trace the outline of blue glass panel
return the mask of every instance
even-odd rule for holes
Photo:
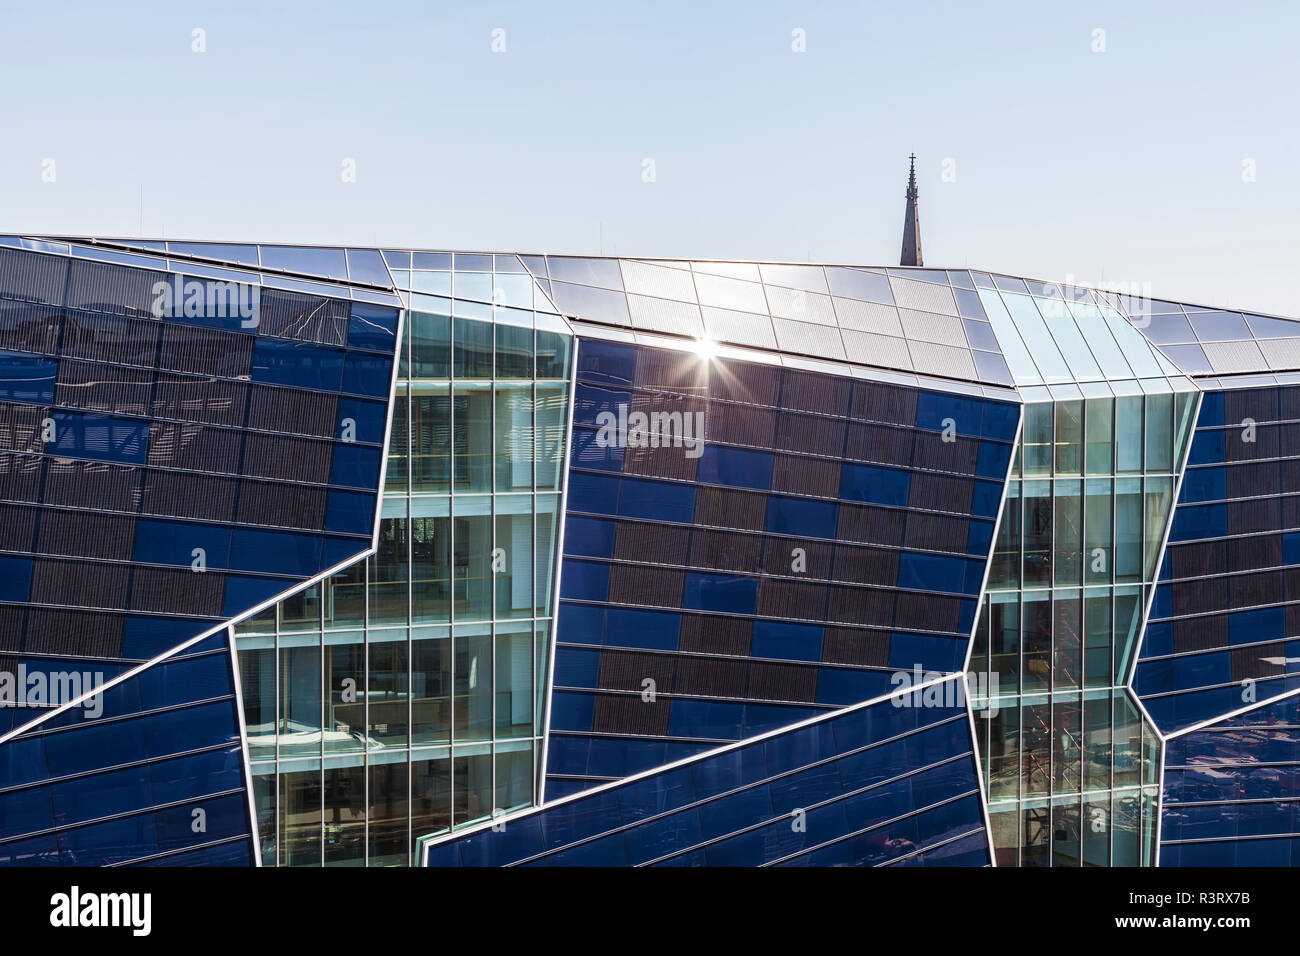
[[[1179,507],[1175,509],[1169,537],[1171,542],[1223,536],[1227,534],[1227,516],[1225,506],[1220,504],[1194,507]]]
[[[890,674],[878,671],[856,670],[841,668],[820,668],[819,673],[816,699],[818,703],[845,706],[882,696],[895,688]]]
[[[238,529],[233,533],[230,564],[233,570],[255,571],[292,576],[310,576],[320,571],[321,540],[320,536],[287,532]]]
[[[574,466],[612,472],[622,472],[625,449],[623,445],[610,443],[598,432],[582,428],[574,428],[572,432],[571,457]]]
[[[1185,474],[1179,502],[1200,502],[1226,499],[1225,468],[1188,468]]]
[[[379,450],[346,443],[338,443],[334,448],[330,480],[332,484],[358,488],[374,489],[378,483],[381,464],[381,454]]]
[[[144,464],[148,456],[149,426],[147,422],[65,411],[51,411],[51,417],[55,424],[55,441],[48,446],[51,453],[66,456],[135,464]]]
[[[604,643],[609,646],[630,647],[664,650],[677,650],[681,617],[678,613],[611,607],[606,612],[605,634]]]
[[[353,398],[341,398],[338,407],[338,425],[334,436],[342,441],[345,436],[345,429],[351,422],[352,440],[365,443],[380,444],[384,442],[387,425],[387,407],[384,403]]]
[[[573,472],[569,478],[568,492],[569,510],[614,515],[618,513],[618,503],[620,480],[606,476]]]
[[[202,551],[202,561],[207,568],[228,568],[231,532],[229,527],[142,518],[137,522],[133,561],[191,567],[201,556],[194,553],[196,549]]]
[[[29,558],[22,558],[0,555],[0,600],[26,604],[29,598],[33,561]]]
[[[352,394],[383,398],[390,394],[392,383],[393,363],[390,357],[357,353],[348,353],[342,383],[342,390]]]
[[[619,514],[624,516],[688,523],[693,519],[695,490],[693,485],[667,483],[627,478],[623,480],[619,504]]]
[[[980,441],[977,465],[977,474],[982,477],[993,478],[1000,480],[1005,479],[1010,462],[1013,446],[986,441]]]
[[[601,656],[599,650],[580,648],[563,647],[556,650],[554,677],[554,687],[569,687],[596,688]]]
[[[814,662],[821,659],[823,628],[818,626],[778,621],[755,621],[750,652],[751,656]]]
[[[570,554],[593,557],[611,557],[613,553],[615,526],[614,521],[574,516],[567,519],[565,529],[564,552]]]
[[[981,434],[985,403],[977,398],[925,391],[920,391],[917,398],[916,427],[937,431],[943,431],[951,427],[957,434],[976,437]]]
[[[742,735],[744,706],[737,702],[683,699],[672,700],[668,732],[670,736],[723,739],[739,739]]]
[[[331,491],[328,496],[328,503],[325,530],[337,533],[364,535],[372,535],[374,530],[375,499],[373,495],[359,492]],[[365,543],[361,542],[357,547],[364,547]]]
[[[772,533],[802,535],[819,538],[834,539],[838,513],[838,507],[835,503],[773,496],[768,499],[766,530]]]
[[[0,351],[0,400],[34,403],[47,405],[53,403],[57,370],[57,363],[51,359]]]
[[[905,506],[908,502],[911,472],[901,470],[845,462],[842,466],[839,497],[847,500],[899,506]]]
[[[957,593],[976,593],[968,589],[967,569],[968,562],[963,558],[913,552],[902,552],[900,556],[898,579],[898,587]],[[978,568],[982,574],[983,566],[981,561]]]
[[[580,380],[626,386],[631,385],[635,376],[636,360],[636,350],[632,347],[594,339],[582,338],[579,343],[578,351],[577,374]]]
[[[768,490],[771,484],[772,454],[768,452],[709,445],[704,450],[698,466],[698,481],[759,490]]]
[[[1285,610],[1282,606],[1262,609],[1236,612],[1229,615],[1229,634],[1231,644],[1235,645],[1275,640],[1286,635]]]
[[[252,608],[257,606],[286,591],[299,582],[288,579],[274,578],[248,577],[232,574],[227,577],[225,597],[222,614],[226,617],[232,617],[242,614]]]
[[[593,645],[600,645],[602,638],[604,612],[603,608],[574,604],[561,601],[557,623],[556,639],[563,642]]]
[[[758,579],[703,573],[687,573],[682,604],[684,608],[746,614],[754,613],[757,601]]]
[[[254,382],[284,385],[324,391],[337,391],[341,386],[345,356],[343,352],[314,344],[258,337],[254,348],[251,377]]]
[[[566,559],[563,564],[561,579],[562,598],[574,600],[599,601],[606,601],[610,572],[609,565],[585,561]]]

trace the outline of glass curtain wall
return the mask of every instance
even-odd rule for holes
[[[470,302],[432,302],[426,295],[412,305],[439,306],[441,311],[409,311],[395,407],[377,554],[236,628],[263,865],[408,865],[415,839],[535,803],[562,485],[572,340],[554,316]],[[455,272],[454,281],[492,299],[495,279],[513,288],[526,275]],[[452,273],[396,273],[400,283],[450,289]]]
[[[1182,392],[1068,400],[1026,405],[1021,440],[1004,504],[970,666],[976,727],[998,865],[1025,866],[1150,865],[1154,864],[1160,741],[1125,689],[1172,508],[1176,473],[1189,435],[1198,393]]]

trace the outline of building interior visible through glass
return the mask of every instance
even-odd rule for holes
[[[238,627],[238,646],[264,865],[406,865],[415,838],[533,803],[541,749],[541,724],[563,465],[572,338],[561,333],[413,311],[409,314],[393,422],[377,555]]]
[[[983,760],[993,838],[999,865],[1150,865],[1154,862],[1160,741],[1126,690],[1145,608],[1172,510],[1175,472],[1191,432],[1196,392],[1029,404],[1025,408],[1021,439],[1005,501],[971,661],[972,684],[989,696],[975,699],[977,739]]]

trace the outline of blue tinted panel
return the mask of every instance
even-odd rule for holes
[[[148,455],[149,426],[147,422],[71,412],[53,411],[51,417],[55,423],[56,439],[49,447],[52,454],[116,462],[144,464]]]
[[[253,381],[325,391],[338,391],[343,380],[344,352],[308,343],[288,341],[259,337],[254,348],[251,376]]]
[[[54,401],[55,381],[58,366],[54,360],[0,351],[0,400],[35,403],[48,405]]]
[[[834,503],[773,496],[768,501],[766,530],[773,533],[803,535],[820,538],[834,539],[839,506]]]
[[[748,614],[754,613],[757,599],[758,581],[753,578],[736,577],[716,574],[687,573],[682,606],[686,608]]]
[[[236,570],[275,573],[290,576],[312,576],[320,571],[321,540],[319,536],[286,532],[239,529],[233,533],[230,566]]]
[[[758,490],[768,490],[771,484],[772,456],[770,452],[757,451],[709,445],[705,448],[698,467],[698,480],[708,482]]]

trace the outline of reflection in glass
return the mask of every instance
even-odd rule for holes
[[[1091,475],[1108,475],[1113,473],[1114,463],[1113,429],[1114,425],[1114,399],[1095,399],[1086,402],[1086,474]]]
[[[274,758],[276,739],[276,652],[274,646],[250,648],[241,641],[238,656],[246,732],[250,759]]]
[[[1083,534],[1081,482],[1077,480],[1055,480],[1054,485],[1055,496],[1053,525],[1054,535],[1054,581],[1056,585],[1077,586],[1080,582],[1082,559]]]
[[[1146,478],[1145,483],[1146,506],[1145,511],[1145,549],[1144,580],[1153,580],[1172,505],[1173,485],[1173,477]]]
[[[1022,615],[1022,664],[1023,668],[1022,681],[1025,693],[1050,690],[1051,676],[1052,625],[1051,593],[1045,592],[1025,592],[1023,596]]]
[[[490,497],[455,498],[453,529],[454,553],[453,609],[454,619],[462,621],[486,621],[492,618],[493,573],[492,569],[493,532]]]
[[[534,444],[533,454],[535,460],[536,482],[538,490],[560,490],[562,478],[563,460],[566,439],[568,390],[566,385],[540,385],[536,387],[535,403]]]
[[[398,866],[407,864],[411,839],[409,831],[408,766],[402,754],[379,754],[372,757],[369,769],[369,829],[368,866]]]
[[[1143,396],[1120,396],[1115,400],[1116,416],[1116,434],[1115,441],[1117,456],[1117,473],[1137,473],[1142,471],[1143,433]]]
[[[365,665],[365,648],[361,631],[325,635],[325,676],[327,680],[325,749],[326,753],[364,749],[365,720],[364,707]]]
[[[445,628],[416,628],[412,636],[411,651],[411,736],[413,744],[446,743],[450,740],[452,698],[451,687],[451,645],[450,632]]]
[[[1111,593],[1109,589],[1091,588],[1084,591],[1084,684],[1089,687],[1100,687],[1111,686],[1112,666],[1111,634],[1113,621],[1111,607]]]
[[[493,325],[489,323],[456,317],[453,321],[453,374],[456,379],[491,379],[493,375]]]
[[[1094,479],[1085,481],[1085,504],[1084,575],[1085,583],[1098,584],[1110,582],[1113,559],[1112,495],[1113,483],[1111,479]]]
[[[1054,403],[1055,415],[1055,475],[1060,476],[1076,476],[1082,474],[1083,452],[1083,400],[1063,401]]]
[[[1082,719],[1081,702],[1078,696],[1073,694],[1063,698],[1055,696],[1052,711],[1054,747],[1052,757],[1052,789],[1054,793],[1079,792],[1081,783],[1082,745]]]
[[[1058,798],[1053,801],[1052,814],[1052,866],[1080,866],[1081,842],[1080,811],[1078,797],[1071,798]]]
[[[454,676],[455,697],[453,703],[454,741],[491,739],[493,726],[492,717],[492,635],[490,625],[471,625],[455,628],[453,640]]]
[[[496,633],[495,682],[496,704],[496,735],[497,739],[532,736],[533,731],[533,688],[534,646],[533,629],[530,621],[499,625]],[[531,765],[528,772],[531,779]]]
[[[322,834],[321,821],[321,780],[319,760],[294,762],[293,766],[302,768],[280,774],[279,866],[320,866]]]
[[[533,613],[533,547],[534,541],[532,497],[527,495],[503,495],[496,498],[496,546],[498,550],[499,562],[495,570],[496,608],[496,620],[531,617]]]
[[[321,720],[321,648],[319,635],[282,638],[280,652],[280,718],[278,740],[281,756],[320,754],[322,741]],[[295,643],[290,646],[285,645],[290,641]]]
[[[457,384],[454,391],[453,412],[455,424],[454,433],[454,485],[457,492],[491,492],[493,470],[492,453],[493,446],[492,427],[492,388],[487,386]]]
[[[506,387],[498,386],[496,392],[496,491],[501,492],[530,490],[533,482],[533,398],[531,385],[526,385]]]
[[[452,401],[446,385],[433,385],[413,383],[409,428],[411,449],[410,474],[411,490],[415,492],[445,492],[450,490],[451,466],[451,421]]]
[[[407,490],[409,471],[409,435],[408,388],[407,384],[398,384],[395,391],[392,414],[392,422],[389,434],[389,451],[386,469],[384,490],[389,493],[403,493]]]
[[[1021,482],[1012,479],[1008,484],[1003,506],[987,585],[990,590],[1020,587],[1021,507]]]
[[[409,582],[410,566],[408,531],[408,519],[404,517],[381,517],[377,553],[369,560],[370,570],[369,620],[371,624],[406,624],[408,619]],[[404,511],[406,506],[405,498],[385,503],[385,510],[396,504]]]
[[[412,499],[411,536],[411,576],[412,618],[414,623],[446,623],[450,621],[451,605],[451,536],[450,499],[445,497]]]
[[[1051,481],[1027,481],[1023,483],[1024,506],[1024,560],[1023,575],[1025,587],[1047,587],[1052,583],[1052,532],[1053,506]]]
[[[428,314],[420,312],[410,312],[407,317],[410,330],[410,345],[409,376],[413,379],[449,379],[451,370],[451,351],[450,344],[451,320],[449,316]]]
[[[495,808],[507,811],[530,805],[533,800],[533,745],[530,740],[498,746],[496,757],[496,785]]]
[[[1147,472],[1171,472],[1173,465],[1173,394],[1146,395],[1146,457],[1145,468]]]
[[[1022,468],[1025,477],[1045,477],[1051,475],[1053,462],[1053,406],[1049,403],[1025,405],[1024,416],[1022,450]]]
[[[493,766],[492,755],[488,752],[466,756],[455,756],[454,761],[453,781],[454,785],[454,826],[460,826],[491,815],[493,800],[492,778]]]
[[[1142,480],[1138,478],[1122,478],[1116,480],[1115,513],[1116,539],[1115,560],[1115,580],[1120,583],[1141,581],[1143,568],[1143,513]]]
[[[451,782],[452,761],[448,753],[435,753],[429,755],[413,754],[411,764],[411,827],[413,838],[445,831],[451,828],[452,787]]]
[[[1078,590],[1059,590],[1055,592],[1054,606],[1053,643],[1053,687],[1054,691],[1077,689],[1080,685],[1082,657],[1081,621],[1082,607]]]
[[[501,379],[529,380],[534,376],[533,329],[500,324],[496,328],[496,378]],[[523,279],[531,288],[531,280],[527,277],[516,277]],[[531,294],[529,305],[531,309]]]
[[[335,758],[350,761],[345,766],[326,766],[323,776],[324,798],[324,865],[353,866],[364,866],[366,805],[365,794],[365,767],[360,762],[360,758]]]
[[[368,746],[403,747],[408,746],[409,698],[407,691],[409,675],[407,631],[403,629],[372,631],[368,645],[369,656],[367,702],[368,722]]]
[[[1111,729],[1111,706],[1112,690],[1090,692],[1084,695],[1083,703],[1084,749],[1083,780],[1082,786],[1084,790],[1108,789],[1111,785],[1112,752]]]

